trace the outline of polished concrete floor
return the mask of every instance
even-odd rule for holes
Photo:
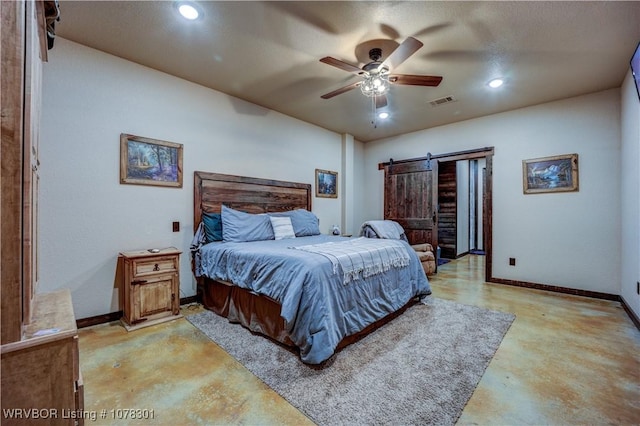
[[[431,278],[434,297],[516,314],[516,318],[459,419],[459,425],[640,425],[640,334],[619,303],[483,282],[484,256],[469,255],[440,267],[437,275]],[[97,420],[86,424],[143,424],[176,425],[222,424],[237,425],[300,425],[312,423],[183,318],[128,333],[117,322],[80,330],[80,362],[85,388],[85,409],[97,412]],[[183,306],[183,314],[188,315],[202,308]],[[132,420],[131,415],[144,418]]]

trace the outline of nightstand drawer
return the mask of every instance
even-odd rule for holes
[[[133,268],[133,276],[136,277],[150,274],[154,274],[168,272],[173,272],[177,271],[177,256],[171,256],[173,257],[134,260]]]

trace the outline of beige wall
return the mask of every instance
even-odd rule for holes
[[[342,184],[339,200],[313,198],[313,210],[320,218],[322,232],[328,232],[331,224],[339,224],[356,234],[362,221],[382,218],[383,172],[377,169],[378,162],[491,146],[495,147],[494,168],[494,275],[498,277],[617,294],[622,294],[640,312],[640,300],[635,294],[635,280],[640,279],[638,223],[639,200],[638,146],[640,138],[637,97],[629,76],[621,91],[616,89],[476,119],[365,144],[343,136],[291,118],[229,96],[59,38],[44,68],[41,162],[40,231],[40,291],[70,287],[78,319],[118,311],[117,291],[114,285],[116,258],[119,251],[172,245],[184,250],[181,268],[181,298],[195,294],[187,248],[192,236],[192,202],[193,170],[198,170],[313,183],[315,168],[342,171],[353,180]],[[119,133],[128,133],[184,144],[184,188],[178,189],[119,184]],[[522,194],[521,160],[575,152],[580,156],[580,192],[573,193],[526,195]],[[181,221],[181,232],[171,233],[171,221]],[[517,267],[508,266],[508,257],[517,257]],[[347,204],[342,198],[345,189],[352,193]]]
[[[341,136],[337,134],[238,99],[57,37],[44,68],[41,158],[40,226],[40,292],[66,287],[71,289],[76,317],[83,318],[118,311],[118,298],[114,283],[117,254],[121,251],[158,247],[175,246],[185,251],[181,259],[181,298],[195,294],[188,249],[193,233],[193,171],[199,170],[309,183],[313,183],[315,168],[341,171]],[[182,189],[119,184],[119,133],[126,133],[184,144],[184,185]],[[314,198],[313,210],[320,218],[321,232],[328,232],[331,224],[341,224],[341,200]],[[181,232],[172,233],[171,221],[180,221]]]
[[[628,72],[621,89],[621,107],[622,111],[621,130],[622,145],[621,158],[621,294],[627,304],[640,318],[640,296],[637,292],[637,283],[640,279],[640,101],[630,72]]]
[[[487,147],[495,147],[493,183],[493,275],[500,278],[547,284],[620,295],[620,89],[606,91],[498,114],[365,144],[365,164],[368,199],[363,208],[373,218],[382,216],[383,172],[377,170],[377,164],[392,158],[398,160],[425,156],[427,152],[438,154]],[[522,187],[522,160],[571,153],[579,153],[580,192],[524,195]],[[517,259],[516,267],[508,265],[509,256]]]

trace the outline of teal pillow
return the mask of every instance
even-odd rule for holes
[[[223,238],[222,228],[221,213],[203,213],[202,219],[204,224],[206,239],[208,243],[216,241],[221,241]]]

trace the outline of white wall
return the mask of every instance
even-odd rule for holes
[[[364,148],[365,144],[356,140],[354,142],[354,181],[353,186],[354,190],[353,197],[354,208],[353,217],[353,221],[351,225],[351,229],[354,235],[357,236],[364,221],[375,218],[376,217],[371,217],[366,210],[362,208],[368,195],[366,192],[367,185],[365,183],[365,170],[363,161],[364,155]]]
[[[494,146],[493,173],[493,277],[616,294],[620,292],[620,90],[613,89],[601,92],[498,114],[369,143],[365,145],[365,166],[368,197],[363,209],[379,218],[382,214],[383,172],[378,170],[377,164],[386,161],[391,157],[398,160],[425,156],[427,152],[437,154]],[[522,187],[522,160],[569,153],[579,153],[579,192],[524,195]],[[507,265],[509,256],[517,259],[516,267]]]
[[[353,233],[354,210],[355,180],[355,172],[354,168],[355,158],[355,141],[352,135],[348,134],[341,134],[342,150],[342,163],[341,174],[339,178],[342,186],[342,223],[337,223],[343,235]]]
[[[621,89],[621,103],[622,107],[621,124],[621,137],[622,141],[621,158],[621,220],[622,224],[621,243],[621,295],[628,306],[640,317],[640,297],[637,293],[637,283],[640,279],[640,101],[630,72],[629,70]]]
[[[193,171],[198,170],[309,183],[313,183],[316,168],[341,170],[341,139],[340,135],[203,87],[57,37],[55,48],[49,52],[49,61],[44,65],[43,104],[40,157],[41,161],[40,212],[40,292],[70,287],[77,319],[119,311],[115,274],[117,254],[121,251],[159,247],[175,246],[183,250],[180,273],[182,298],[196,293],[190,266],[189,246],[193,233]],[[182,189],[119,184],[119,136],[125,133],[184,144],[184,180]],[[327,232],[332,223],[341,223],[341,200],[314,198],[313,210],[320,218],[322,232]],[[176,234],[171,231],[171,221],[179,221],[182,229]]]

